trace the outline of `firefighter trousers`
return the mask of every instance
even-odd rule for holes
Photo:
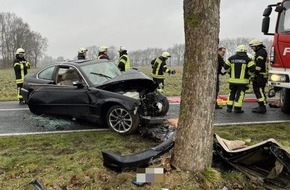
[[[253,81],[253,90],[254,92],[259,105],[261,105],[262,106],[268,104],[266,103],[267,99],[266,101],[265,87],[267,82],[267,78],[265,78],[262,76],[257,76]]]
[[[229,89],[230,87],[230,93],[227,102],[227,106],[228,108],[232,108],[233,107],[237,109],[241,109],[244,98],[247,85],[239,84],[230,84]]]

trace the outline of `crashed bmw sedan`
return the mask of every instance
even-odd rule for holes
[[[153,80],[140,71],[133,69],[126,72],[120,72],[115,63],[103,60],[79,60],[75,61],[68,61],[55,64],[46,67],[35,73],[26,75],[22,89],[21,89],[24,100],[28,105],[31,112],[35,114],[50,114],[68,116],[80,119],[85,119],[102,125],[106,125],[113,130],[121,134],[130,134],[136,131],[142,122],[151,119],[161,118],[167,114],[169,108],[169,104],[167,98],[156,91],[157,85]]]

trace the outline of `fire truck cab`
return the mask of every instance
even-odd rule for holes
[[[263,16],[264,16],[262,24],[262,32],[266,35],[272,35],[274,36],[272,45],[270,53],[270,66],[268,83],[276,92],[280,91],[281,110],[286,113],[290,113],[290,0],[284,0],[276,4],[270,4],[264,11]],[[269,33],[270,20],[270,16],[274,7],[277,13],[277,17],[275,29],[275,33]]]

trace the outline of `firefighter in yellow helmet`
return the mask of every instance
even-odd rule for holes
[[[245,45],[239,45],[236,49],[236,54],[228,58],[225,63],[224,68],[227,73],[229,73],[230,76],[228,80],[229,84],[230,92],[230,94],[227,101],[227,112],[232,112],[233,107],[234,109],[234,113],[243,113],[242,106],[243,101],[246,89],[249,82],[250,77],[254,74],[255,70],[255,62],[249,58],[247,54],[247,50]]]
[[[158,84],[158,91],[163,92],[164,86],[165,86],[164,81],[165,77],[165,73],[171,74],[175,74],[176,72],[175,70],[171,70],[168,68],[167,67],[166,63],[167,59],[171,57],[170,53],[168,52],[163,52],[162,55],[156,58],[151,61],[152,69],[151,77],[152,77],[154,81]]]
[[[108,48],[105,46],[100,46],[99,48],[98,59],[105,59],[110,60],[108,54]]]
[[[21,89],[24,81],[24,77],[27,73],[27,70],[30,68],[31,64],[24,58],[25,52],[26,51],[22,48],[18,48],[16,51],[16,57],[14,61],[14,69],[16,78],[17,92],[17,97],[19,101],[19,104],[24,104],[23,99],[21,92]]]
[[[256,68],[254,77],[253,78],[253,90],[256,96],[259,106],[255,108],[252,109],[252,112],[257,113],[266,113],[266,101],[265,88],[268,78],[268,59],[267,52],[265,49],[265,45],[264,47],[263,42],[258,39],[254,39],[249,42],[249,45],[255,53],[254,60],[256,64]]]
[[[130,69],[130,61],[129,57],[127,53],[127,49],[123,46],[121,46],[119,50],[119,56],[120,56],[118,60],[118,67],[120,70],[121,71],[128,71],[126,70]]]
[[[80,48],[80,50],[78,52],[78,57],[77,55],[79,61],[80,60],[86,59],[86,52],[89,50],[85,48]]]

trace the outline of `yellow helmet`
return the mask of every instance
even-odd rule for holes
[[[99,48],[99,52],[105,52],[108,48],[105,46],[100,46]]]
[[[165,58],[167,58],[171,57],[170,53],[168,52],[163,52],[161,56]]]
[[[22,54],[22,56],[25,52],[26,51],[22,48],[18,48],[16,51],[16,56],[18,54]]]
[[[247,52],[246,46],[244,45],[241,45],[237,46],[237,47],[235,51],[238,52]]]
[[[88,51],[88,49],[84,48],[80,48],[79,53],[84,53]]]
[[[263,45],[263,42],[258,39],[253,39],[249,42],[249,46],[252,46],[250,47],[255,46]]]

